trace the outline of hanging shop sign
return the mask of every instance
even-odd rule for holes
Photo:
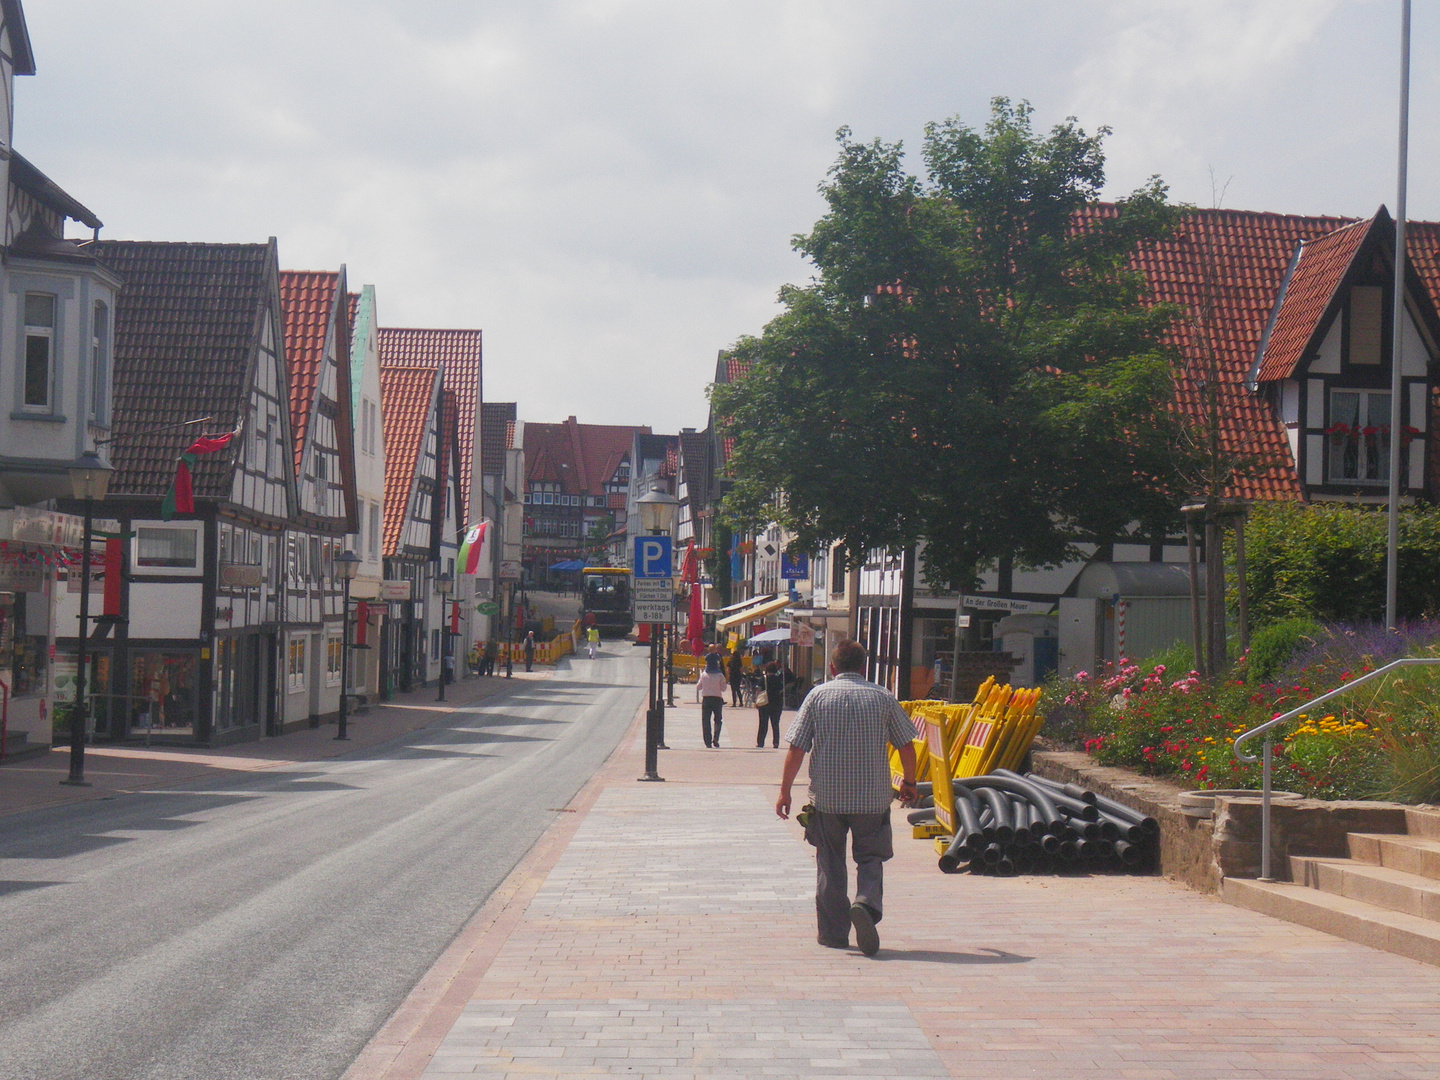
[[[380,584],[379,598],[384,601],[391,602],[410,601],[413,596],[412,582],[398,579],[385,579]]]

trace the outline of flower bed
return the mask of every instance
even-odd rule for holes
[[[1372,626],[1311,626],[1273,678],[1252,681],[1250,667],[1260,645],[1225,678],[1208,683],[1191,670],[1177,674],[1163,661],[1146,665],[1124,662],[1118,667],[1049,684],[1043,705],[1047,736],[1060,744],[1087,751],[1100,764],[1126,766],[1148,775],[1169,777],[1195,788],[1258,788],[1261,767],[1236,761],[1231,746],[1236,735],[1402,655],[1440,656],[1440,620],[1410,624],[1396,635]],[[1440,669],[1408,669],[1328,704],[1332,707],[1277,731],[1273,787],[1323,799],[1391,798],[1411,803],[1440,801]]]

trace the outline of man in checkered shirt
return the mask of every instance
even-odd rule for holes
[[[880,948],[876,925],[882,918],[883,862],[894,855],[889,810],[892,794],[887,744],[897,747],[905,773],[899,796],[906,806],[915,800],[914,728],[893,694],[863,677],[866,654],[862,645],[847,640],[836,647],[832,659],[832,679],[810,690],[786,735],[789,745],[775,811],[783,819],[790,815],[791,787],[806,753],[810,752],[810,798],[814,808],[805,827],[806,838],[816,849],[818,942],[825,947],[847,948],[851,925],[855,929],[857,946],[868,957]],[[856,891],[853,905],[847,894],[846,836],[848,832],[856,866]]]

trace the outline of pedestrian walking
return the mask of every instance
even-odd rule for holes
[[[534,637],[534,632],[530,630],[527,634],[522,647],[526,673],[533,671],[533,664],[536,648],[536,643]]]
[[[850,928],[854,927],[857,947],[869,957],[879,949],[878,925],[883,916],[883,863],[894,855],[889,809],[892,795],[887,743],[897,748],[904,771],[899,797],[904,806],[916,801],[914,729],[893,694],[863,677],[866,652],[857,642],[845,641],[835,647],[831,662],[832,679],[810,690],[786,736],[789,745],[775,810],[782,819],[789,817],[792,785],[806,754],[810,753],[809,784],[810,810],[805,827],[806,840],[816,848],[818,943],[831,948],[847,948]],[[856,866],[856,884],[853,904],[848,896],[847,833]]]
[[[482,674],[488,676],[494,676],[496,672],[496,664],[499,653],[499,644],[497,640],[492,639],[486,642],[483,655],[483,661]]]
[[[586,637],[588,648],[589,659],[595,659],[598,651],[600,640],[600,632],[598,626],[591,624],[586,633]]]
[[[728,679],[731,692],[731,705],[738,708],[742,703],[742,688],[744,675],[743,668],[743,654],[741,648],[737,645],[730,657],[728,671]]]
[[[706,670],[697,678],[696,695],[701,704],[701,717],[702,737],[707,748],[718,748],[721,730],[726,680],[718,654],[712,653],[706,657]]]
[[[764,704],[757,703],[759,726],[757,734],[757,748],[765,745],[767,732],[772,736],[772,748],[778,748],[780,737],[779,728],[780,716],[783,709],[786,673],[778,661],[770,660],[762,667]]]

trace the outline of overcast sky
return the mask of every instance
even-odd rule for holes
[[[1108,124],[1111,195],[1161,174],[1177,199],[1210,206],[1216,176],[1228,208],[1361,215],[1394,203],[1399,0],[765,0],[699,4],[676,0],[24,0],[39,74],[17,81],[16,147],[105,221],[107,238],[278,242],[284,268],[348,268],[352,285],[375,283],[382,325],[484,328],[487,400],[518,400],[523,419],[703,426],[716,351],[774,316],[777,287],[809,277],[789,242],[823,210],[816,188],[834,158],[837,127],[917,147],[924,122],[954,116],[983,125],[993,95],[1030,100],[1043,127],[1073,113],[1087,129]],[[1440,219],[1439,11],[1419,3],[1414,27],[1410,215]]]

